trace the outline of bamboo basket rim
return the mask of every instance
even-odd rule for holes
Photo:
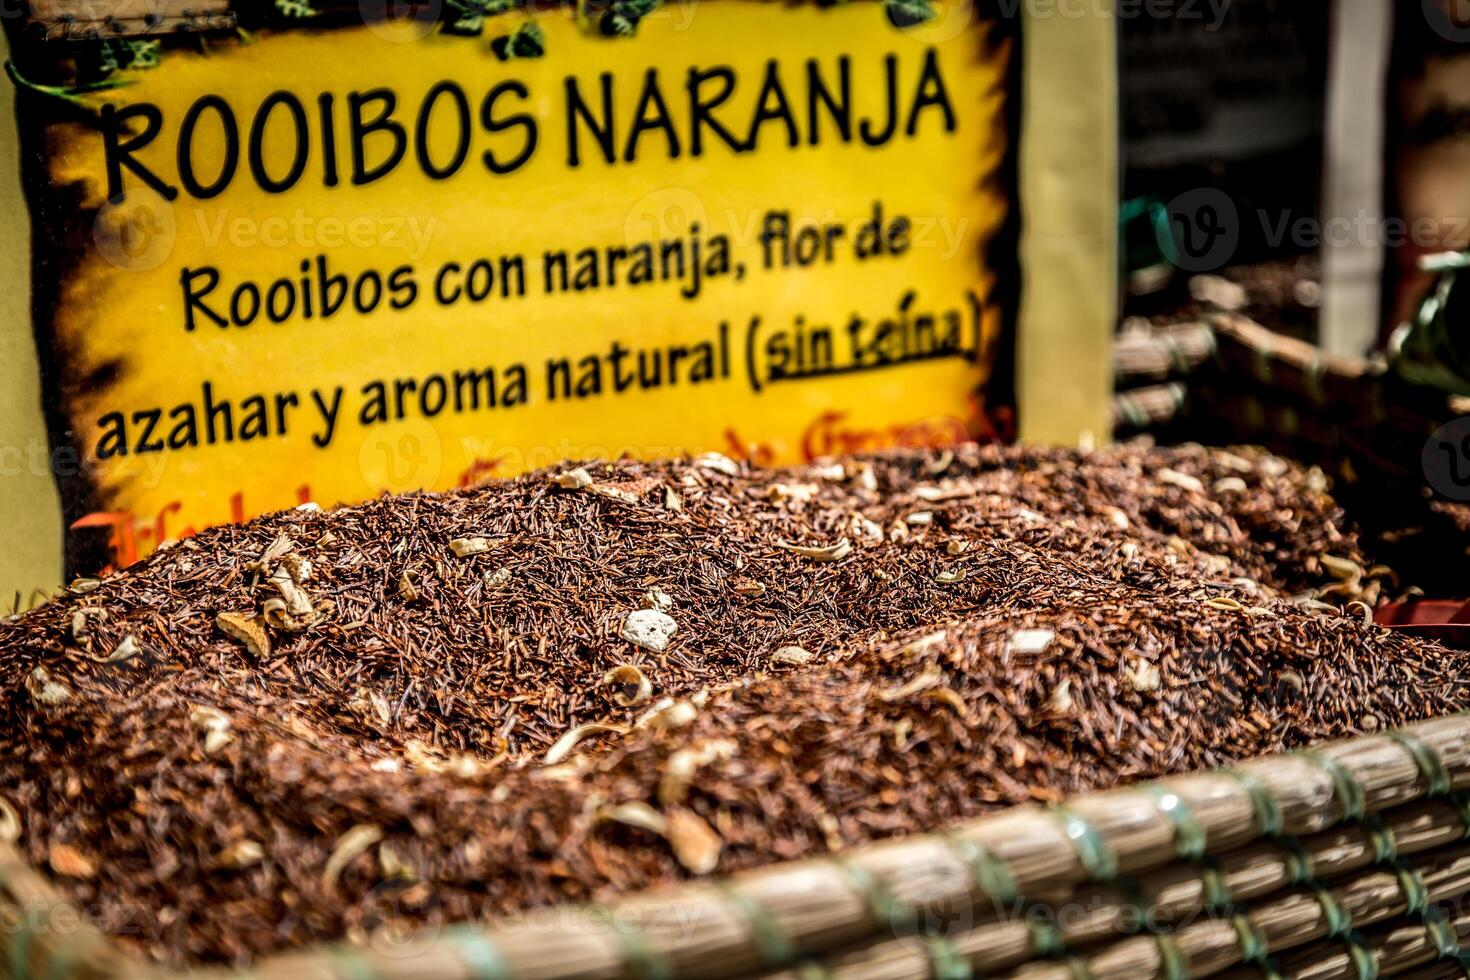
[[[1310,835],[1419,801],[1470,790],[1470,719],[1470,712],[1425,721],[1401,729],[1253,759],[1228,770],[1184,774],[1130,787],[1080,795],[1053,809],[1022,805],[941,830],[877,842],[836,856],[777,864],[717,880],[679,884],[623,897],[604,907],[560,906],[534,931],[516,916],[447,928],[421,948],[389,953],[345,945],[321,946],[264,957],[249,974],[256,977],[469,980],[474,977],[734,976],[781,967],[772,957],[812,958],[911,927],[906,917],[930,901],[1039,898],[1070,895],[1075,889],[1226,853],[1262,839]],[[84,927],[76,938],[37,934],[23,926],[0,935],[0,962],[9,962],[15,975],[98,977],[240,976],[228,968],[201,968],[178,973],[140,962],[115,941]],[[59,893],[7,843],[0,852],[6,863],[2,886],[15,899],[44,907],[65,905]]]

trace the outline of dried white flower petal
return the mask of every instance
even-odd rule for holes
[[[491,547],[490,542],[487,538],[480,536],[453,538],[449,543],[451,549],[457,557],[466,557],[487,552]]]
[[[124,662],[138,656],[143,650],[133,634],[127,634],[110,653],[100,656],[93,656],[89,658],[100,663],[115,663]]]
[[[716,452],[708,452],[696,457],[693,461],[694,465],[700,468],[721,473],[728,476],[735,477],[740,476],[740,468],[738,463],[728,457]]]
[[[676,621],[665,613],[655,609],[640,609],[630,613],[625,621],[620,634],[622,638],[642,648],[658,653],[665,652],[678,628]]]
[[[216,617],[216,626],[223,633],[242,642],[250,655],[258,659],[269,658],[271,651],[270,638],[264,628],[261,617],[239,612],[220,612]]]
[[[1049,629],[1024,629],[1016,632],[1009,638],[1006,649],[1008,653],[1029,656],[1040,655],[1048,649],[1055,638],[1055,632]]]
[[[799,646],[786,646],[780,648],[773,653],[770,660],[774,663],[795,666],[801,666],[809,663],[815,658],[815,654]]]
[[[641,597],[639,605],[640,609],[649,609],[667,612],[674,608],[674,599],[666,591],[656,586],[651,588]]]
[[[684,868],[694,874],[708,874],[716,869],[723,847],[723,841],[717,832],[705,821],[692,811],[682,807],[675,807],[668,813],[666,835],[675,857]]]
[[[262,845],[256,841],[247,839],[242,839],[231,844],[221,851],[216,857],[217,866],[234,869],[243,869],[264,860],[265,851]]]
[[[383,838],[383,832],[378,826],[369,824],[359,824],[346,831],[337,841],[324,869],[322,877],[323,888],[329,896],[335,895],[337,883],[342,873],[354,858],[362,854]]]
[[[837,544],[823,547],[814,547],[791,544],[781,541],[777,541],[777,547],[802,557],[821,562],[832,562],[839,561],[851,554],[852,548],[850,540],[844,537]]]
[[[28,675],[26,686],[29,694],[36,703],[46,706],[54,706],[62,703],[69,699],[72,692],[68,687],[51,679],[48,671],[44,667],[38,666]]]
[[[612,698],[614,702],[624,707],[636,706],[649,700],[652,695],[652,684],[639,668],[632,664],[621,664],[607,671],[602,678],[602,684],[612,688]]]
[[[668,820],[650,805],[640,801],[630,801],[620,804],[599,808],[597,815],[600,820],[618,823],[649,831],[661,837],[667,832]]]
[[[1157,471],[1156,476],[1160,482],[1171,485],[1193,492],[1203,492],[1205,486],[1198,478],[1167,468],[1162,468]]]
[[[576,726],[569,730],[549,748],[542,760],[544,765],[553,766],[562,761],[570,755],[580,742],[593,735],[602,734],[626,734],[629,730],[626,726],[596,722]]]
[[[1144,692],[1151,692],[1159,690],[1162,686],[1162,675],[1158,666],[1142,659],[1132,661],[1125,670],[1125,676],[1129,684],[1135,691]]]
[[[551,482],[565,489],[581,489],[591,485],[594,481],[590,473],[582,466],[577,468],[557,474],[551,477]]]

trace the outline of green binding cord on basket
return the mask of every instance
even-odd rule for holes
[[[1405,748],[1411,755],[1427,788],[1427,795],[1431,797],[1440,797],[1449,793],[1451,786],[1451,776],[1438,752],[1416,736],[1408,732],[1397,731],[1387,733],[1387,737]]]
[[[1137,918],[1137,926],[1145,931],[1153,932],[1158,930],[1158,923],[1151,904],[1146,902],[1136,880],[1132,878],[1120,878],[1114,882],[1114,886],[1122,893],[1127,906],[1133,910]]]
[[[970,870],[975,889],[991,898],[999,906],[1013,905],[1020,897],[1020,891],[1013,875],[1004,862],[993,855],[982,845],[953,833],[946,833],[944,838],[950,848]]]
[[[1212,859],[1203,857],[1200,862],[1200,877],[1204,892],[1204,908],[1209,909],[1224,909],[1233,904],[1233,896],[1227,882]]]
[[[1202,857],[1206,851],[1207,839],[1204,829],[1197,820],[1185,801],[1176,793],[1161,786],[1147,786],[1146,790],[1155,800],[1157,809],[1169,819],[1173,826],[1176,853],[1181,860],[1194,861]]]
[[[1063,961],[1071,976],[1072,980],[1096,980],[1089,964],[1083,957],[1072,956]]]
[[[1451,959],[1470,966],[1470,958],[1462,951],[1457,933],[1444,914],[1439,909],[1431,907],[1424,912],[1421,917],[1426,935],[1442,959]]]
[[[879,929],[890,928],[900,933],[912,931],[914,914],[901,915],[898,904],[889,889],[872,874],[837,857],[828,859],[843,872],[859,891],[874,923]]]
[[[927,939],[926,946],[933,980],[972,980],[974,973],[969,959],[958,953],[953,946],[946,938],[937,936]]]
[[[1174,937],[1163,933],[1158,933],[1153,937],[1159,954],[1165,980],[1189,980],[1190,972],[1187,960]]]
[[[1470,794],[1463,793],[1452,793],[1445,798],[1455,809],[1462,823],[1462,839],[1470,839]]]
[[[1073,844],[1076,853],[1090,879],[1095,882],[1109,882],[1115,879],[1118,873],[1118,863],[1116,855],[1103,837],[1088,821],[1065,806],[1057,805],[1051,809],[1061,822],[1063,832]]]
[[[10,945],[8,961],[9,973],[13,980],[30,980],[31,976],[29,957],[31,947],[35,934],[30,925],[37,917],[27,915],[20,918],[17,929],[10,935]]]
[[[1428,888],[1420,871],[1407,862],[1399,861],[1394,864],[1400,886],[1400,890],[1406,905],[1405,914],[1412,916],[1422,914],[1428,908],[1429,898]]]
[[[502,954],[489,937],[474,927],[458,926],[446,930],[444,937],[468,970],[473,980],[508,980],[510,973],[509,965]]]
[[[1065,940],[1055,922],[1048,919],[1042,919],[1032,916],[1027,916],[1027,923],[1031,939],[1032,955],[1037,958],[1053,958],[1065,952],[1066,948]]]
[[[1292,885],[1302,885],[1312,881],[1315,876],[1315,870],[1311,856],[1296,836],[1280,836],[1275,842],[1286,851],[1286,858]]]
[[[738,911],[747,924],[764,966],[773,969],[780,969],[790,964],[795,959],[795,947],[788,933],[769,913],[760,903],[741,893],[727,882],[721,881],[716,886],[721,893]]]
[[[358,951],[350,947],[338,946],[331,949],[331,955],[335,973],[343,980],[378,980],[378,973],[364,956]]]
[[[1392,830],[1385,825],[1378,815],[1370,815],[1363,820],[1361,825],[1367,834],[1374,849],[1374,864],[1394,863],[1397,859],[1397,842]]]
[[[1353,930],[1353,922],[1350,914],[1342,905],[1333,893],[1321,885],[1313,884],[1312,889],[1315,898],[1323,913],[1328,930],[1328,939],[1337,939],[1345,936]]]
[[[1270,951],[1268,943],[1260,928],[1244,914],[1238,913],[1230,917],[1231,926],[1237,934],[1242,961],[1263,969],[1270,956]]]
[[[1366,945],[1361,936],[1355,931],[1351,931],[1342,937],[1342,941],[1347,951],[1357,973],[1357,980],[1377,980],[1379,973],[1378,963],[1376,957]]]
[[[1240,784],[1250,797],[1255,817],[1257,829],[1261,836],[1274,838],[1281,834],[1283,826],[1283,818],[1279,807],[1267,788],[1258,777],[1239,769],[1223,769],[1218,771]]]
[[[1349,770],[1339,761],[1317,752],[1309,750],[1295,753],[1300,757],[1311,761],[1323,769],[1329,776],[1334,786],[1334,795],[1343,809],[1342,821],[1361,821],[1366,813],[1366,795],[1361,785]]]
[[[673,980],[675,972],[666,956],[650,947],[636,927],[625,928],[617,924],[609,908],[604,905],[593,903],[585,907],[589,915],[602,920],[618,940],[623,959],[633,976],[646,980]]]

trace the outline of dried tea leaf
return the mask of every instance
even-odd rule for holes
[[[767,499],[774,503],[782,503],[786,502],[803,503],[809,502],[819,493],[820,489],[818,485],[814,483],[791,484],[775,483],[767,487],[766,492]]]
[[[1212,487],[1213,493],[1218,496],[1229,494],[1245,493],[1248,489],[1246,482],[1241,477],[1225,477],[1217,480]]]
[[[742,576],[732,581],[731,588],[737,594],[749,598],[755,598],[764,594],[766,587],[761,583],[751,578]]]
[[[664,505],[666,509],[672,512],[678,512],[683,510],[683,502],[677,493],[671,487],[665,487],[664,496]]]
[[[410,864],[401,859],[394,848],[389,844],[385,842],[379,845],[377,854],[379,868],[382,876],[385,880],[400,879],[413,879],[417,877],[416,869]]]
[[[940,684],[943,679],[943,672],[935,665],[931,664],[910,680],[893,688],[878,692],[877,697],[885,703],[893,703],[899,701]]]
[[[83,578],[74,579],[68,587],[68,590],[75,595],[84,595],[96,590],[102,584],[100,580],[93,578]]]
[[[917,638],[902,648],[901,653],[908,658],[913,659],[918,657],[946,641],[948,636],[946,630],[939,630]]]
[[[641,485],[636,483],[632,484],[621,484],[596,483],[586,488],[588,492],[622,504],[636,505],[641,502]]]
[[[1007,654],[1014,654],[1024,656],[1036,656],[1044,653],[1055,639],[1055,632],[1049,629],[1024,629],[1016,632],[1008,639],[1006,650]]]
[[[771,662],[778,664],[797,666],[802,666],[811,662],[816,655],[799,646],[786,646],[778,649],[771,656]]]
[[[662,588],[656,586],[649,589],[640,599],[639,608],[657,610],[663,612],[669,612],[674,606],[674,599]]]
[[[71,621],[71,633],[73,640],[79,643],[83,642],[90,632],[90,620],[104,621],[107,617],[106,610],[95,607],[83,607],[78,609],[73,613]]]
[[[264,606],[266,622],[273,627],[288,631],[303,631],[316,619],[310,597],[293,576],[291,569],[283,563],[271,573],[268,581],[280,594],[280,600],[268,600]]]
[[[241,839],[227,846],[216,857],[216,863],[219,867],[239,870],[251,866],[263,860],[265,856],[265,849],[259,842],[248,839]]]
[[[563,761],[574,751],[580,742],[591,736],[599,734],[627,734],[629,730],[627,726],[597,722],[593,722],[576,726],[568,731],[549,748],[542,760],[544,765],[553,766]]]
[[[216,708],[208,706],[194,708],[190,715],[190,725],[199,731],[228,731],[233,725],[228,715]]]
[[[699,708],[693,700],[666,698],[661,699],[636,720],[634,724],[634,729],[651,728],[658,730],[672,730],[684,727],[692,723],[698,716]]]
[[[234,737],[229,730],[211,729],[206,734],[203,747],[206,756],[213,756],[234,741]]]
[[[1158,691],[1162,686],[1162,676],[1160,668],[1151,662],[1135,658],[1125,669],[1125,678],[1133,689],[1140,692],[1151,692]]]
[[[1217,596],[1206,601],[1205,605],[1215,609],[1225,611],[1240,612],[1245,609],[1244,605],[1237,600],[1227,596]]]
[[[665,652],[678,629],[676,621],[665,613],[656,609],[639,609],[630,613],[624,623],[620,635],[624,639],[642,648],[658,653]]]
[[[1162,468],[1157,471],[1156,476],[1160,482],[1193,492],[1199,493],[1204,491],[1204,484],[1197,478],[1169,468]]]
[[[823,547],[816,547],[796,545],[781,541],[777,541],[777,547],[802,557],[821,562],[834,562],[842,560],[852,552],[852,546],[850,540],[844,536],[837,544]]]
[[[968,576],[968,571],[964,569],[956,569],[943,571],[936,577],[935,581],[939,584],[956,584],[965,580]]]
[[[48,670],[38,665],[27,677],[26,688],[32,699],[37,703],[44,706],[53,706],[61,704],[70,698],[72,692],[66,685],[51,680]]]
[[[694,465],[702,469],[718,472],[731,477],[738,477],[740,473],[740,468],[738,463],[728,457],[716,452],[709,452],[700,455],[693,460]]]
[[[342,873],[352,861],[382,839],[383,833],[380,827],[370,824],[359,824],[351,828],[339,837],[327,862],[322,875],[322,886],[329,896],[335,895],[337,883]]]
[[[141,653],[141,648],[134,635],[128,633],[114,648],[109,654],[89,657],[95,662],[108,664],[128,661]]]
[[[397,585],[397,592],[400,597],[408,602],[416,601],[421,598],[421,594],[414,582],[414,574],[406,570],[400,573]]]
[[[947,541],[945,548],[947,554],[951,556],[959,556],[964,554],[971,550],[971,542],[959,539]]]
[[[1346,583],[1357,583],[1362,577],[1365,571],[1358,563],[1350,559],[1327,554],[1319,556],[1319,562],[1326,572],[1340,581]]]
[[[457,557],[466,557],[484,553],[490,550],[492,543],[485,537],[476,536],[474,537],[464,537],[452,539],[449,543],[451,549]]]
[[[659,781],[658,796],[660,803],[666,806],[683,802],[698,770],[716,761],[733,758],[738,750],[737,743],[729,739],[715,739],[677,750],[666,761]]]
[[[261,617],[239,612],[220,612],[216,618],[216,626],[223,633],[242,642],[249,654],[259,660],[269,658],[271,651],[271,643]]]
[[[1074,705],[1074,700],[1071,693],[1072,682],[1070,678],[1064,678],[1050,693],[1046,702],[1047,711],[1057,714],[1063,714],[1071,711]]]
[[[697,875],[709,874],[717,867],[723,846],[723,840],[709,824],[692,811],[682,807],[675,807],[668,812],[666,836],[675,857],[686,870]]]
[[[551,477],[551,482],[565,489],[581,489],[592,485],[594,481],[590,473],[582,466],[577,468],[557,474]]]
[[[623,707],[636,706],[649,700],[652,695],[652,684],[637,666],[630,664],[621,664],[605,672],[601,683],[612,688],[611,696],[614,702]]]
[[[97,869],[95,860],[72,845],[57,842],[51,844],[48,850],[48,861],[53,871],[62,876],[83,879],[89,879],[95,876]]]
[[[19,840],[22,830],[19,814],[6,798],[0,796],[0,842],[12,844]]]
[[[942,687],[935,689],[927,690],[919,693],[918,697],[922,699],[936,700],[950,707],[961,720],[965,720],[968,715],[968,708],[962,696],[951,687]]]
[[[668,827],[668,820],[650,805],[640,801],[630,801],[621,804],[599,808],[597,815],[599,820],[617,823],[649,831],[660,836],[665,835]]]

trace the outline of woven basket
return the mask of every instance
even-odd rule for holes
[[[1311,977],[1465,976],[1460,944],[1470,944],[1470,916],[1440,910],[1470,892],[1470,714],[1423,722],[1407,729],[1249,761],[1230,770],[1182,775],[1146,785],[1075,797],[1059,807],[1016,807],[942,831],[877,843],[842,854],[633,895],[603,907],[567,906],[530,917],[425,931],[396,941],[306,950],[266,959],[248,975],[269,980],[442,980],[782,977],[880,978],[1009,976],[1039,980],[1088,978]],[[0,930],[0,961],[15,978],[179,977],[142,961],[74,920],[58,892],[6,845],[2,887],[19,914]],[[186,975],[225,978],[239,974],[210,967]]]

